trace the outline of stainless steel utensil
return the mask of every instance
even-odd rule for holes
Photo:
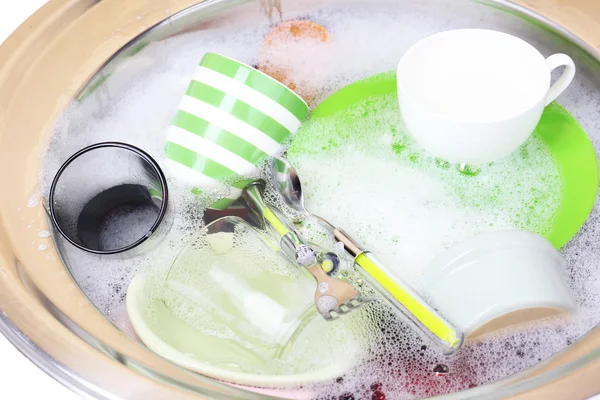
[[[366,300],[351,284],[335,277],[340,261],[338,255],[332,252],[318,251],[306,242],[276,209],[264,201],[263,194],[264,183],[259,180],[248,185],[243,191],[242,196],[247,201],[250,208],[258,217],[264,221],[265,225],[270,226],[281,239],[279,245],[284,254],[292,261],[312,275],[317,283],[315,295],[315,303],[322,316],[326,319],[332,319],[349,312],[363,304]]]
[[[363,248],[343,230],[335,226],[323,218],[310,213],[306,208],[300,179],[298,173],[287,160],[280,158],[274,158],[271,171],[278,190],[287,205],[304,215],[308,215],[315,218],[333,235],[335,239],[343,244],[345,249],[354,259],[358,271],[363,278],[367,282],[385,298],[392,306],[398,310],[435,343],[447,354],[454,353],[463,343],[464,335],[441,315],[395,273],[380,262],[367,250]]]

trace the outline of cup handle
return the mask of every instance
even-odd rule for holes
[[[545,106],[547,105],[556,99],[570,84],[574,78],[576,69],[573,60],[567,55],[559,53],[552,55],[546,59],[546,63],[550,71],[551,71],[561,66],[566,66],[565,70],[561,76],[550,88],[547,94]]]

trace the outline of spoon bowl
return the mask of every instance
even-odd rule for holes
[[[272,169],[272,176],[278,188],[279,192],[288,206],[297,211],[303,213],[308,213],[307,208],[306,210],[300,179],[294,167],[286,160],[279,158],[273,158]]]

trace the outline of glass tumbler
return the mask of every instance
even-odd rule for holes
[[[55,227],[66,240],[80,249],[97,254],[115,254],[130,250],[143,251],[162,239],[170,227],[168,192],[165,176],[156,161],[140,149],[128,144],[115,142],[103,142],[85,148],[72,155],[59,169],[53,181],[49,196],[49,208],[52,221]]]
[[[177,258],[167,276],[162,295],[164,303],[174,316],[202,333],[217,336],[228,342],[229,351],[223,351],[222,362],[234,362],[236,367],[249,372],[264,372],[272,362],[285,356],[286,352],[307,325],[319,315],[313,301],[316,285],[314,279],[304,274],[303,270],[292,265],[283,257],[266,232],[255,230],[245,221],[237,217],[224,217],[213,222],[203,229],[185,248]]]

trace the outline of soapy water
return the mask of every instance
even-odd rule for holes
[[[423,153],[407,135],[402,123],[395,94],[371,97],[333,116],[307,121],[288,151],[288,159],[299,172],[310,211],[342,226],[366,248],[374,252],[389,266],[396,269],[418,290],[420,273],[436,255],[455,244],[477,234],[489,231],[516,228],[526,229],[544,235],[551,229],[563,191],[560,173],[549,150],[541,140],[534,137],[508,158],[485,167],[477,178],[459,174],[456,166],[447,165]],[[437,229],[429,231],[427,240],[418,234],[426,221],[435,221]]]
[[[102,225],[99,237],[100,247],[103,249],[118,249],[126,247],[149,235],[151,228],[157,219],[159,212],[157,207],[147,207],[139,207],[131,209],[124,209],[117,212],[110,216]]]
[[[310,155],[297,153],[294,157],[305,187],[308,208],[350,230],[390,266],[399,266],[401,275],[418,289],[418,276],[431,257],[459,240],[479,232],[518,225],[513,216],[533,200],[529,187],[546,193],[549,206],[560,193],[556,172],[547,152],[539,142],[531,141],[524,146],[532,156],[526,159],[518,152],[507,161],[521,163],[522,169],[507,169],[504,162],[483,169],[471,185],[455,186],[454,171],[442,170],[430,158],[411,159],[413,145],[408,141],[397,146],[391,127],[397,122],[392,115],[383,115],[381,126],[361,125],[354,131],[379,138],[364,149],[364,142],[346,137],[342,152],[320,151]],[[308,388],[324,398],[367,398],[384,393],[388,399],[423,397],[456,391],[502,378],[530,366],[564,349],[600,321],[599,272],[593,245],[600,237],[600,212],[596,207],[582,231],[562,251],[568,263],[567,277],[581,311],[571,319],[563,317],[499,332],[465,344],[459,353],[448,360],[382,304],[375,302],[358,311],[365,321],[358,339],[340,335],[338,351],[355,344],[363,350],[354,367],[338,379]],[[42,164],[40,193],[46,193],[56,170],[70,155],[89,144],[110,140],[125,141],[146,150],[163,166],[165,135],[202,53],[214,50],[253,65],[259,64],[263,38],[269,29],[268,24],[243,26],[210,28],[151,44],[118,69],[86,100],[73,105],[58,122]],[[315,105],[336,90],[358,79],[395,68],[402,53],[420,38],[437,31],[465,26],[465,21],[478,21],[483,28],[486,20],[477,18],[478,9],[445,2],[438,5],[445,10],[432,17],[427,7],[415,2],[410,8],[390,6],[384,10],[353,4],[342,10],[322,7],[310,15],[300,15],[325,25],[333,38],[330,44],[296,41],[292,47],[279,47],[277,64],[296,59],[301,68],[293,68],[289,80],[310,86]],[[169,237],[149,253],[129,258],[105,258],[84,253],[62,243],[63,253],[78,284],[96,306],[124,331],[131,332],[123,302],[129,281],[138,272],[151,271],[158,287],[179,251],[203,225],[204,208],[215,199],[229,194],[225,184],[197,198],[173,176],[167,176],[176,216]],[[597,149],[600,145],[597,126],[589,120],[600,104],[585,88],[586,83],[576,80],[568,91],[582,91],[564,104],[581,120]],[[310,367],[306,360],[311,347],[297,346],[286,360]],[[479,202],[475,194],[495,187],[496,203]],[[313,229],[315,224],[305,223],[302,231],[314,241],[327,239]],[[443,361],[451,373],[437,377],[432,369]],[[293,216],[272,190],[265,196]],[[553,207],[543,208],[542,221],[551,221]],[[517,178],[522,184],[517,188],[509,183]],[[542,44],[533,43],[547,56]],[[472,194],[461,199],[457,192]]]

